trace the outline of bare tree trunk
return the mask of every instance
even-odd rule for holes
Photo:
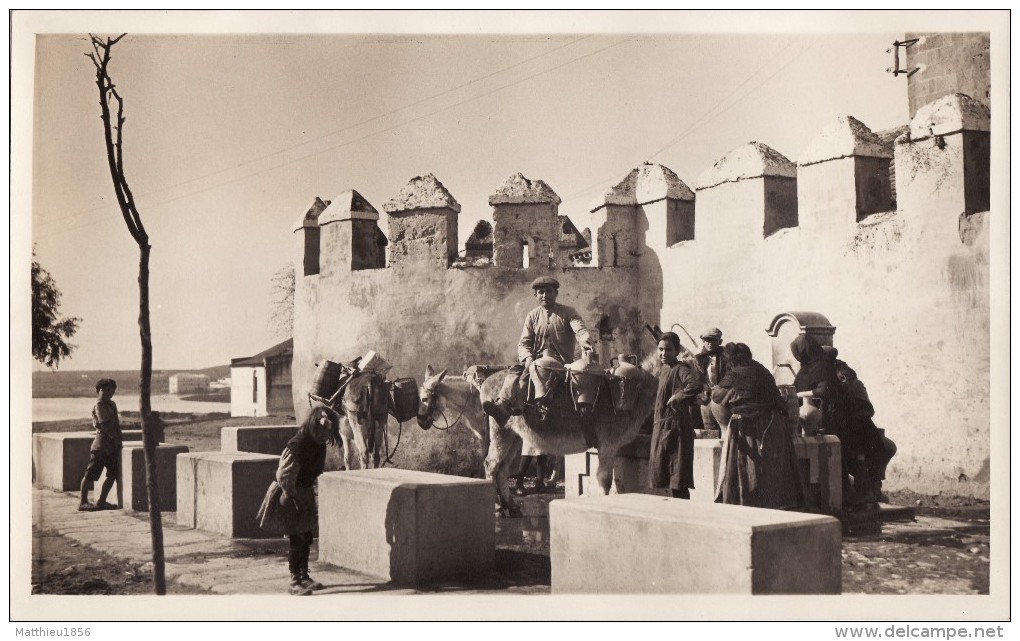
[[[122,136],[124,123],[123,103],[108,73],[111,49],[126,33],[116,38],[104,40],[92,35],[93,53],[86,54],[95,64],[108,162],[118,203],[125,222],[140,251],[138,283],[139,287],[139,328],[142,352],[140,378],[140,408],[151,540],[153,553],[153,569],[155,594],[166,595],[163,537],[155,458],[159,437],[159,422],[152,420],[151,402],[152,352],[149,305],[149,258],[151,247],[124,173]],[[123,509],[121,477],[118,477],[118,496]],[[116,101],[116,124],[111,108],[111,99]]]
[[[142,353],[140,389],[140,403],[143,438],[143,445],[146,474],[146,490],[149,509],[150,535],[153,553],[153,563],[155,594],[166,595],[165,564],[161,515],[155,459],[159,436],[155,431],[158,427],[152,419],[151,405],[152,350],[149,309],[149,258],[151,247],[147,245],[140,248],[139,272],[138,279],[140,299],[139,324]]]

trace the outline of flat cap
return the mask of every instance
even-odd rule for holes
[[[117,388],[117,384],[115,380],[108,378],[103,378],[98,380],[95,384],[95,388],[97,391],[105,387],[111,386],[116,389]]]
[[[707,329],[701,333],[700,338],[705,339],[710,339],[721,340],[722,336],[722,333],[720,329],[714,327]]]
[[[537,277],[531,284],[532,289],[536,289],[540,287],[548,287],[559,288],[559,282],[555,279],[551,277],[547,276]]]

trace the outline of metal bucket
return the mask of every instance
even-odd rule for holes
[[[343,365],[328,360],[324,360],[318,366],[318,371],[313,379],[310,393],[317,397],[329,399],[336,392],[340,384],[340,378],[343,373]]]
[[[391,394],[390,413],[401,423],[417,416],[420,401],[416,379],[412,377],[396,379],[391,385]]]

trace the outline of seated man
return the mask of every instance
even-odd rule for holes
[[[533,280],[532,288],[539,305],[526,316],[518,348],[519,365],[510,370],[516,374],[507,377],[496,400],[483,402],[483,410],[503,428],[512,415],[522,414],[523,400],[521,396],[522,390],[526,390],[529,381],[528,374],[531,363],[546,350],[550,350],[564,364],[573,360],[576,345],[579,340],[583,351],[594,350],[595,339],[588,331],[579,313],[573,308],[556,303],[559,287],[558,281],[551,277],[545,276]]]
[[[888,497],[881,491],[887,467],[897,450],[895,443],[885,435],[885,430],[877,427],[873,421],[875,410],[864,384],[859,380],[855,371],[846,362],[836,359],[836,371],[844,396],[847,408],[848,440],[854,449],[856,468],[862,472],[855,476],[855,487],[858,499],[864,502],[888,501]]]

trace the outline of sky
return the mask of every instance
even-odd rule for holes
[[[814,137],[839,115],[853,115],[877,132],[907,123],[906,80],[886,72],[893,59],[887,49],[913,25],[904,20],[865,20],[866,15],[815,14],[811,23],[795,25],[776,12],[756,21],[753,14],[725,22],[731,32],[675,14],[628,16],[622,24],[530,18],[517,25],[488,16],[458,33],[413,33],[417,25],[376,16],[360,27],[346,23],[338,34],[318,23],[264,22],[259,29],[223,20],[213,33],[190,33],[176,25],[172,34],[131,32],[114,47],[110,72],[125,103],[124,169],[151,241],[151,317],[155,369],[204,368],[258,352],[279,341],[269,329],[271,275],[294,259],[294,226],[316,197],[331,199],[346,189],[356,189],[381,212],[380,228],[387,232],[383,205],[414,177],[433,173],[460,203],[460,247],[479,219],[492,220],[488,197],[514,172],[547,182],[563,200],[559,210],[581,226],[597,198],[644,160],[664,164],[690,186],[725,153],[752,140],[767,144],[795,162]],[[12,209],[17,221],[30,220],[29,243],[62,292],[61,313],[82,317],[74,354],[60,369],[130,369],[139,366],[137,249],[117,209],[105,157],[97,91],[86,30],[115,33],[100,22],[83,20],[34,39],[31,101],[31,196],[25,210]]]

